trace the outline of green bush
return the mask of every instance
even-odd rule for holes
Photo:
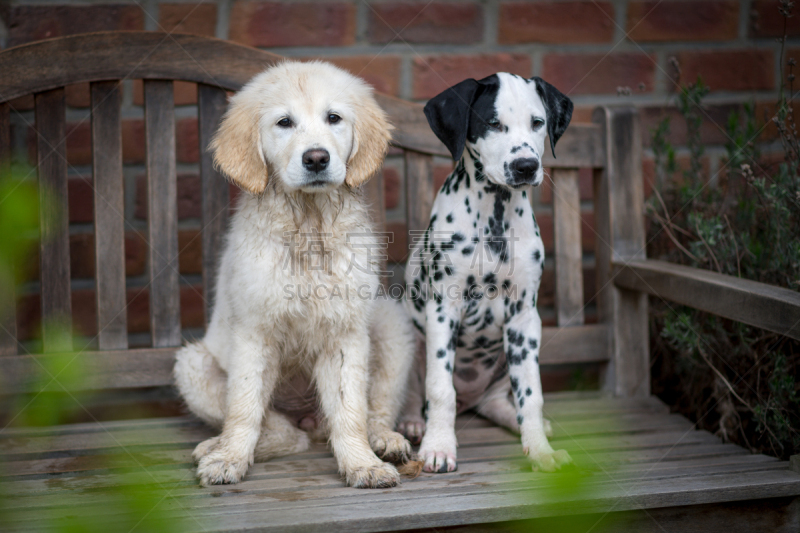
[[[686,123],[689,165],[678,174],[674,148],[670,142],[670,118],[666,118],[651,132],[656,171],[656,187],[649,203],[648,256],[800,291],[800,150],[793,108],[793,59],[788,60],[787,86],[780,91],[775,118],[784,156],[781,162],[769,165],[759,152],[759,135],[766,125],[758,123],[753,104],[745,104],[742,111],[731,113],[726,128],[727,137],[726,156],[717,175],[709,175],[701,163],[704,150],[699,133],[705,112],[703,102],[709,91],[701,79],[683,86],[676,103]],[[686,307],[653,299],[651,317],[654,391],[700,425],[754,451],[761,451],[785,458],[800,451],[800,342]]]

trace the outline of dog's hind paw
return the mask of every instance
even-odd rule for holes
[[[397,431],[408,439],[412,444],[417,445],[420,443],[425,433],[425,421],[420,417],[410,418],[412,417],[404,417],[397,425]]]
[[[399,433],[388,430],[369,434],[369,442],[372,449],[381,459],[395,464],[404,463],[410,459],[412,451],[410,443]]]
[[[396,468],[392,465],[388,463],[382,463],[378,465],[353,469],[346,472],[346,479],[347,485],[356,488],[388,488],[396,486],[399,482],[400,476]]]

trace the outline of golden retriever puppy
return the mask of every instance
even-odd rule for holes
[[[199,444],[192,455],[198,463],[197,474],[203,485],[239,482],[253,461],[305,450],[309,444],[309,435],[298,427],[314,428],[318,408],[341,473],[352,487],[388,487],[398,484],[398,469],[378,457],[399,463],[410,458],[410,444],[393,429],[403,401],[407,376],[413,356],[413,335],[409,319],[399,304],[381,296],[378,272],[379,236],[373,232],[368,208],[360,187],[381,167],[390,137],[390,125],[365,82],[328,63],[283,62],[259,74],[234,96],[211,145],[216,166],[246,193],[231,221],[220,263],[212,317],[205,338],[178,351],[174,373],[178,388],[192,413],[221,430],[220,435]]]

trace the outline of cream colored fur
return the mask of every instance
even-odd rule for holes
[[[258,75],[234,97],[212,144],[216,164],[229,179],[251,194],[244,195],[232,220],[221,259],[213,314],[205,338],[178,351],[174,373],[177,385],[190,410],[222,433],[198,445],[194,453],[202,485],[240,482],[253,461],[305,450],[310,440],[289,413],[280,413],[278,405],[305,405],[282,395],[312,396],[311,405],[319,405],[340,470],[349,485],[357,487],[387,487],[398,483],[398,470],[375,455],[395,462],[409,459],[410,444],[392,429],[401,408],[414,349],[409,319],[400,305],[380,296],[374,248],[378,242],[359,186],[381,166],[389,140],[389,125],[364,82],[329,64],[284,62]],[[331,163],[321,176],[328,182],[322,187],[309,187],[309,174],[301,164],[302,153],[311,149],[327,149]],[[290,129],[277,123],[288,116],[294,125]],[[331,112],[341,119],[331,123]]]

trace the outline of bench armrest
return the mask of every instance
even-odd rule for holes
[[[800,293],[788,289],[700,269],[654,260],[635,260],[627,262],[613,261],[613,278],[616,286],[653,295],[723,317],[794,338],[800,341]]]

